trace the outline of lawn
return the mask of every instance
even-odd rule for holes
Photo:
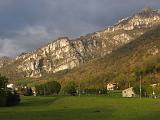
[[[150,119],[156,120],[160,119],[160,99],[141,99],[141,100],[137,98],[122,98],[99,96],[83,96],[79,97],[79,96],[74,97],[66,96],[61,96],[57,97],[22,97],[21,105],[13,107],[0,108],[0,120],[152,120]]]

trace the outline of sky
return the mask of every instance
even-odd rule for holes
[[[0,56],[7,56],[14,57],[22,52],[29,52],[43,46],[49,42],[53,41],[59,37],[66,36],[72,39],[92,32],[98,31],[117,22],[119,20],[125,17],[130,16],[136,12],[136,11],[140,10],[145,7],[151,7],[156,9],[160,9],[160,0],[0,0]]]

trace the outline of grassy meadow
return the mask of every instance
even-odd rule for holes
[[[115,97],[97,96],[83,96],[79,97],[79,96],[74,97],[70,96],[46,97],[35,97],[31,96],[33,97],[22,97],[21,104],[17,106],[11,107],[1,107],[0,110],[0,120],[152,120],[150,119],[156,120],[160,118],[160,99],[150,99],[144,98],[140,100],[141,99],[135,98],[119,98]]]

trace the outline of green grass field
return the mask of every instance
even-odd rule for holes
[[[61,96],[62,97],[22,97],[22,100],[20,106],[0,108],[0,120],[156,120],[160,119],[160,99],[141,99],[141,100],[137,98],[111,98],[103,96],[83,96],[79,97],[79,96],[74,97],[66,96],[65,97]]]

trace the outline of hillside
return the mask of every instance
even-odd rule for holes
[[[0,68],[1,68],[7,65],[8,64],[12,63],[14,60],[12,58],[4,56],[5,57],[0,57]]]

